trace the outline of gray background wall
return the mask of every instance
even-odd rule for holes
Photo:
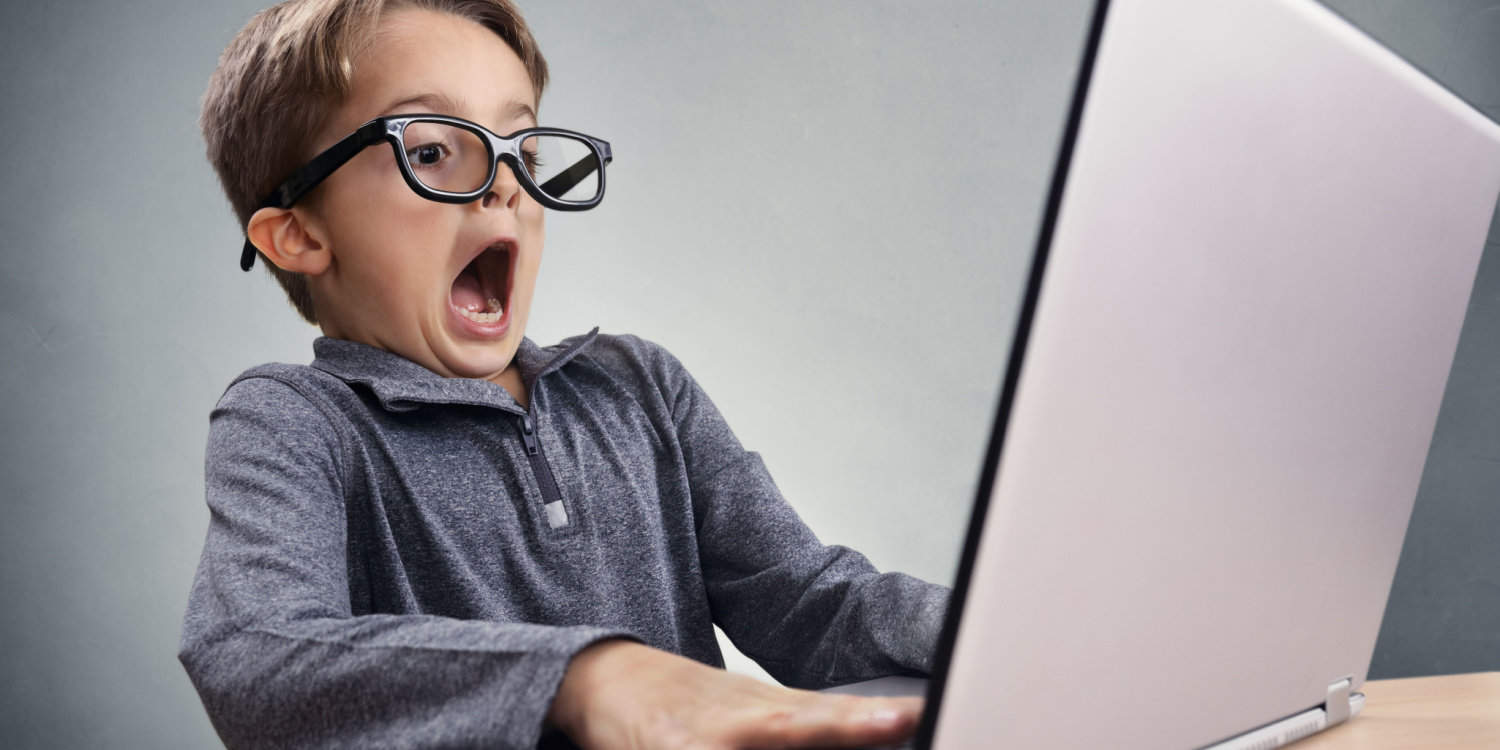
[[[748,446],[761,451],[784,492],[823,539],[861,548],[881,567],[950,582],[1086,21],[1088,2],[697,2],[640,4],[540,0],[523,4],[555,72],[542,120],[605,136],[617,146],[608,199],[598,212],[552,218],[530,335],[544,344],[597,325],[662,341],[695,372]],[[200,747],[216,741],[175,656],[179,620],[208,519],[202,500],[202,452],[209,410],[233,374],[265,360],[307,362],[315,330],[299,322],[269,278],[236,269],[240,237],[206,162],[195,123],[198,99],[219,52],[260,3],[145,0],[8,6],[0,36],[5,135],[0,153],[0,391],[6,428],[0,436],[0,646],[6,677],[0,689],[0,737],[17,746]],[[1500,543],[1500,233],[1492,232],[1370,675],[1377,677],[1500,668]],[[1500,119],[1500,8],[1493,0],[1417,2],[1330,0],[1331,5],[1490,114]]]

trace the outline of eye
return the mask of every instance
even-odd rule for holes
[[[448,155],[448,147],[438,143],[426,143],[408,148],[406,152],[408,161],[414,166],[430,166],[438,164]]]
[[[522,148],[522,157],[528,172],[535,175],[538,169],[542,164],[542,160],[536,151]]]

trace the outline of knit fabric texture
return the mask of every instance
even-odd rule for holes
[[[602,638],[628,638],[722,668],[713,624],[784,685],[819,688],[890,675],[926,675],[950,594],[949,588],[876,568],[856,550],[820,542],[778,491],[758,454],[745,449],[683,365],[662,347],[634,336],[600,334],[597,329],[545,349],[524,338],[514,361],[527,388],[529,409],[487,380],[443,377],[394,353],[344,339],[317,338],[312,365],[266,364],[235,377],[211,412],[205,470],[210,523],[184,621],[179,656],[220,736],[230,747],[536,747],[544,738],[544,718],[573,654]]]

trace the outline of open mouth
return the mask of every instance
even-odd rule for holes
[[[503,318],[508,301],[512,248],[511,244],[502,241],[488,246],[464,267],[452,284],[450,291],[450,304],[459,315],[480,324],[495,324]]]

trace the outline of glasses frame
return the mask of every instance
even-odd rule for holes
[[[613,160],[609,142],[576,131],[550,127],[530,127],[503,137],[470,120],[433,113],[375,117],[311,159],[280,184],[261,202],[260,207],[289,208],[341,166],[368,147],[384,141],[390,144],[401,175],[411,190],[421,197],[438,202],[460,204],[476,200],[488,192],[497,176],[499,161],[505,161],[523,189],[542,206],[556,210],[579,211],[594,208],[603,198],[605,187],[605,166]],[[404,134],[407,127],[416,122],[431,122],[465,129],[479,136],[488,151],[489,174],[483,184],[475,190],[466,192],[449,192],[426,186],[414,173],[404,151]],[[549,186],[560,193],[569,190],[594,169],[578,169],[589,162],[585,158],[547,181],[546,186],[538,186],[524,164],[521,146],[525,139],[537,135],[568,136],[587,145],[598,162],[599,191],[588,201],[568,201],[552,197],[544,189]],[[247,237],[240,260],[241,270],[250,271],[258,250]]]

